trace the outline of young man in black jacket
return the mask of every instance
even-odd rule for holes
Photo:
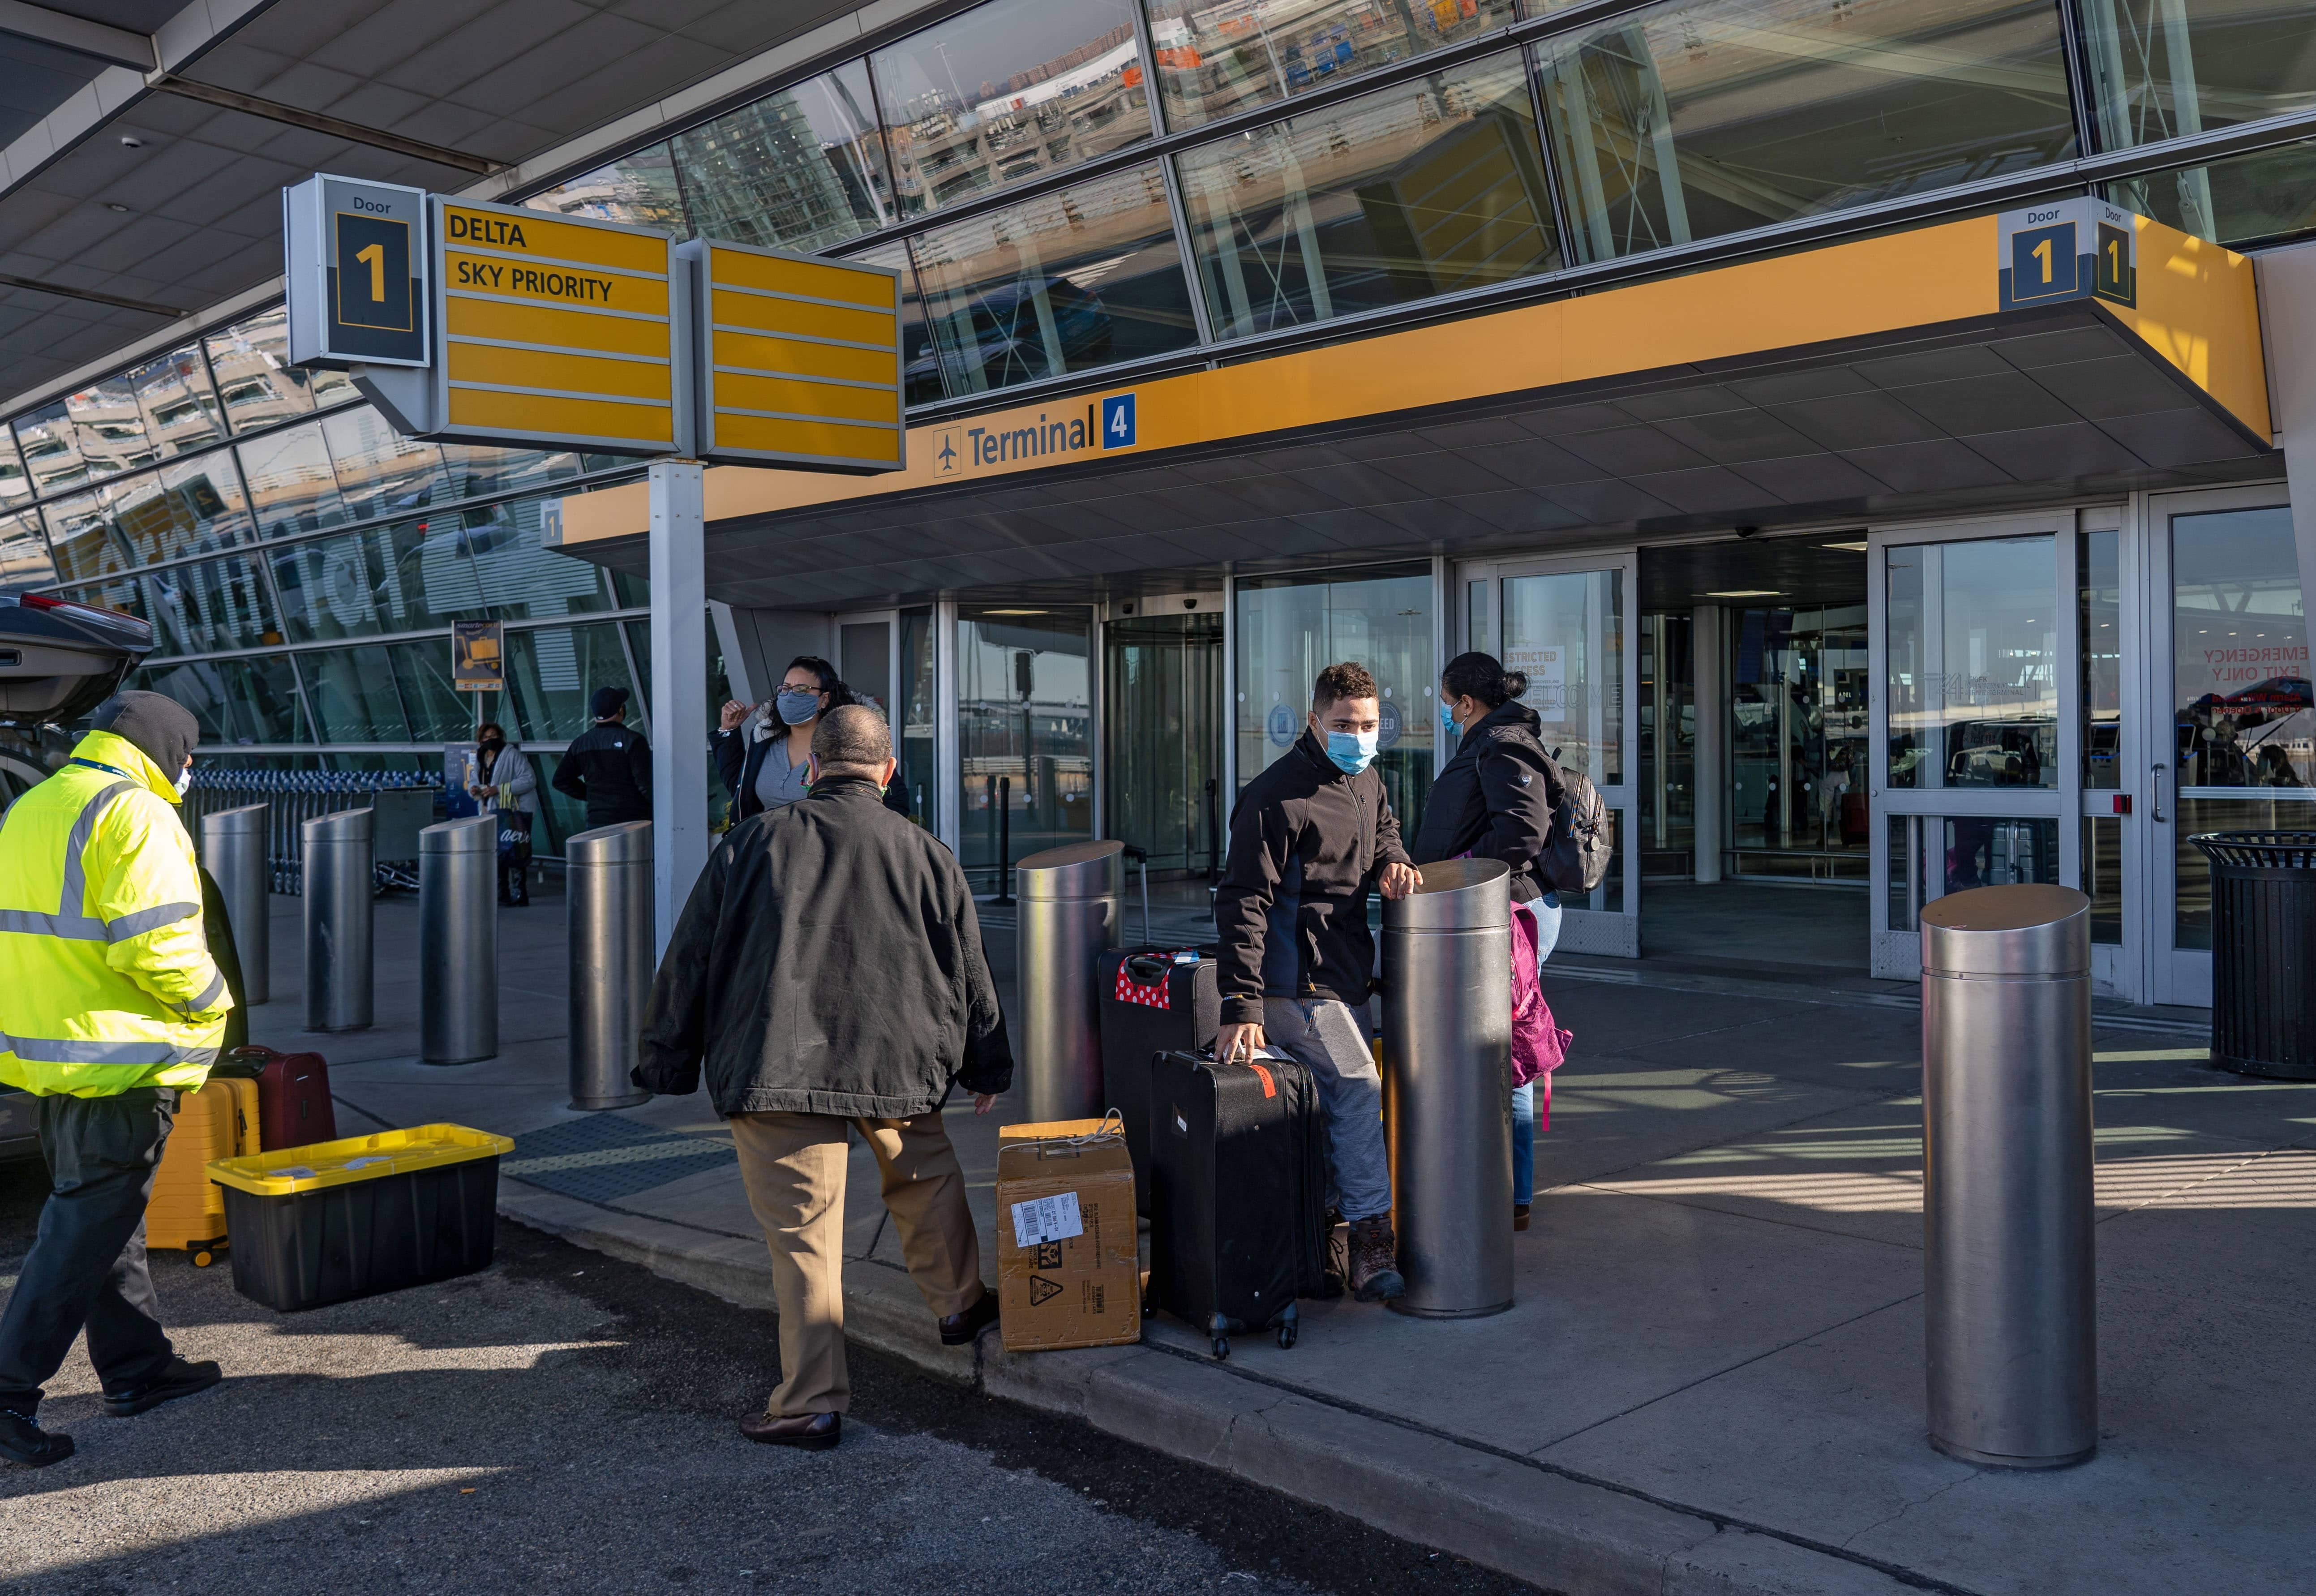
[[[1350,1288],[1363,1301],[1388,1300],[1404,1290],[1396,1264],[1378,1071],[1355,1010],[1369,1000],[1376,952],[1366,914],[1371,887],[1394,898],[1405,896],[1421,883],[1403,848],[1378,774],[1369,769],[1377,749],[1380,703],[1377,685],[1364,666],[1346,662],[1319,673],[1303,737],[1246,787],[1232,813],[1228,861],[1214,905],[1220,942],[1221,1022],[1216,1054],[1225,1061],[1269,1046],[1312,1071],[1329,1123],[1329,1160],[1340,1212],[1350,1226]]]
[[[556,789],[585,804],[588,828],[651,818],[651,753],[645,737],[624,725],[624,709],[629,695],[625,687],[605,686],[595,689],[589,706],[595,724],[569,745],[550,783]]]
[[[827,713],[811,738],[812,788],[805,798],[743,821],[721,840],[684,908],[658,972],[644,1021],[635,1084],[674,1096],[697,1090],[704,1069],[714,1106],[732,1127],[747,1196],[771,1249],[783,1378],[762,1413],[740,1423],[750,1440],[819,1449],[836,1445],[850,1396],[842,1329],[842,1239],[849,1131],[857,1129],[874,1153],[909,1270],[949,1344],[966,1344],[997,1318],[997,1301],[981,1281],[977,1238],[961,1168],[940,1116],[954,1083],[975,1093],[975,1112],[986,1113],[1011,1083],[1013,1064],[967,881],[953,856],[931,834],[883,806],[880,794],[895,771],[888,727],[876,710],[856,704]]]

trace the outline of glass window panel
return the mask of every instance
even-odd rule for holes
[[[647,578],[613,568],[608,573],[611,580],[616,609],[646,609],[649,602]]]
[[[2303,142],[2240,156],[2212,164],[2108,183],[2107,194],[2116,203],[2188,233],[2231,245],[2276,240],[2316,228],[2316,142]]]
[[[62,400],[17,417],[13,427],[22,462],[35,495],[44,497],[90,480],[90,471],[81,454],[79,438]]]
[[[363,406],[327,416],[319,423],[341,498],[351,519],[405,512],[447,496],[442,456],[436,444],[408,439],[393,429],[372,407]]]
[[[2291,509],[2281,506],[2171,517],[2177,777],[2179,788],[2308,787],[2316,784],[2316,708],[2312,708],[2308,644]]]
[[[1078,371],[1188,346],[1197,336],[1161,174],[1154,164],[1045,195],[919,236],[911,243],[928,317],[951,393],[964,395]]]
[[[2307,0],[2080,0],[2098,135],[2104,148],[2115,149],[2224,128],[2316,104],[2316,5]]]
[[[2122,817],[2111,815],[2084,816],[2081,821],[2080,874],[2083,890],[2090,899],[2090,939],[2093,944],[2120,946],[2124,940],[2122,932]]]
[[[102,495],[121,543],[138,564],[147,564],[199,553],[207,553],[249,539],[251,527],[242,487],[229,454],[218,451],[105,486]]]
[[[298,666],[321,741],[344,743],[412,741],[412,735],[401,706],[387,649],[371,647],[304,653],[298,656]]]
[[[958,619],[958,655],[962,797],[961,862],[978,883],[995,886],[1008,865],[1029,854],[1092,836],[1090,625],[1084,611],[993,613],[967,610]]]
[[[2119,531],[2104,531],[2079,534],[2077,557],[2082,716],[2082,784],[2086,789],[2112,789],[2121,787],[2121,643]]]
[[[850,257],[863,263],[885,267],[900,272],[901,306],[899,331],[904,356],[903,394],[904,406],[942,399],[945,394],[940,358],[926,324],[925,308],[906,241],[895,240]]]
[[[129,677],[127,686],[164,693],[193,713],[200,726],[203,756],[224,745],[286,743],[308,740],[299,736],[297,690],[291,665],[286,655],[269,657],[215,660],[140,670]]]
[[[277,432],[236,447],[261,536],[270,538],[315,531],[347,523],[352,517],[341,495],[319,423]]]
[[[623,156],[591,173],[563,181],[522,202],[529,208],[561,214],[666,229],[684,237],[692,234],[668,145],[662,142]]]
[[[454,500],[540,487],[554,483],[575,479],[585,471],[601,468],[576,452],[503,448],[485,445],[446,443],[436,445],[442,456],[444,480],[442,497]]]
[[[1890,785],[1896,788],[2056,787],[2057,783],[2057,625],[2053,541],[2045,536],[1893,548],[1888,552],[1889,622],[1885,663]]]
[[[1498,282],[1557,267],[1560,256],[1528,92],[1515,52],[1276,124],[1179,157],[1178,167],[1203,288],[1218,336],[1241,336]]]
[[[560,754],[534,751],[528,752],[539,784],[536,796],[539,802],[534,841],[534,856],[561,856],[566,838],[588,829],[583,805],[554,789],[551,782],[560,762]],[[519,740],[513,728],[506,727],[511,740]]]
[[[2190,840],[2195,835],[2224,831],[2316,831],[2316,806],[2305,793],[2276,793],[2269,796],[2234,798],[2181,798],[2177,801],[2174,947],[2184,950],[2206,950],[2212,948],[2212,905],[2209,860]]]
[[[892,221],[891,183],[865,62],[855,61],[734,111],[677,137],[673,147],[699,235],[804,253],[827,249]]]
[[[11,428],[0,425],[0,507],[33,497],[31,482],[22,465]]]
[[[251,560],[235,557],[174,567],[106,585],[105,592],[133,584],[139,599],[136,604],[112,604],[144,615],[155,627],[158,654],[200,654],[278,646],[283,639],[261,579]]]
[[[148,439],[135,381],[129,374],[120,374],[104,379],[67,397],[62,403],[78,440],[80,455],[92,479],[116,475],[150,464],[159,458],[158,447]]]
[[[935,747],[938,704],[935,690],[935,663],[932,610],[922,607],[902,611],[899,615],[900,679],[895,718],[895,757],[900,767],[895,777],[908,796],[910,816],[919,825],[931,827],[935,823],[934,783],[937,778]]]
[[[387,648],[404,710],[410,719],[413,741],[468,741],[477,722],[474,708],[475,694],[457,691],[450,683],[450,643],[448,638],[398,645]],[[497,695],[485,695],[482,719],[497,718],[502,709]]]
[[[898,211],[903,218],[930,212],[960,197],[1052,171],[1151,136],[1146,85],[1128,0],[993,0],[877,52],[870,59],[895,171]]]
[[[15,592],[49,585],[55,581],[55,570],[38,512],[29,510],[12,514],[0,514],[0,591]]]
[[[117,539],[116,531],[101,492],[92,492],[50,502],[41,508],[60,578],[67,580],[86,580],[127,568],[132,563]]]
[[[1305,727],[1314,680],[1325,664],[1350,659],[1368,667],[1383,692],[1377,765],[1403,835],[1412,837],[1420,827],[1433,771],[1436,709],[1430,574],[1427,566],[1408,566],[1323,575],[1286,576],[1240,581],[1236,586],[1238,623],[1234,694],[1237,774],[1242,786],[1293,746]]]
[[[276,307],[208,337],[205,342],[224,415],[236,433],[246,432],[358,397],[350,379],[339,371],[295,369],[287,366],[286,308]]]
[[[129,374],[147,435],[156,457],[165,459],[218,441],[226,434],[222,416],[200,347],[185,347],[146,364]]]
[[[1212,0],[1152,0],[1151,43],[1163,114],[1171,129],[1190,128],[1483,34],[1513,20],[1512,0],[1319,0],[1297,5],[1215,4]]]
[[[275,548],[268,555],[290,635],[298,641],[395,633],[441,627],[460,619],[544,620],[608,608],[595,566],[546,549],[539,541],[539,504],[532,500],[370,528],[343,537],[308,539]]]
[[[507,638],[510,709],[518,719],[520,735],[526,739],[562,742],[576,736],[592,722],[586,713],[589,697],[596,687],[610,685],[635,688],[615,625],[599,625],[510,631]],[[641,700],[630,700],[630,724],[637,720]]]
[[[2040,0],[1714,0],[1663,6],[1603,22],[1538,46],[1540,81],[1580,255],[1593,261],[1714,236],[2047,164],[2075,154],[2058,12]]]
[[[1540,717],[1540,741],[1558,762],[1604,787],[1622,784],[1624,764],[1622,732],[1624,651],[1621,570],[1607,570],[1507,577],[1502,584],[1504,666],[1528,677],[1522,700]]]

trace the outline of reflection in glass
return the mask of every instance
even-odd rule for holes
[[[33,496],[32,484],[22,465],[11,429],[0,424],[0,507]]]
[[[2212,948],[2212,896],[2208,858],[2188,840],[2196,834],[2230,831],[2316,831],[2316,805],[2306,793],[2277,792],[2268,796],[2235,798],[2179,798],[2177,801],[2175,855],[2175,907],[2174,946],[2179,950],[2207,950]]]
[[[79,453],[91,479],[112,476],[152,463],[160,457],[156,446],[148,440],[133,376],[125,372],[100,380],[67,397],[63,403],[78,443]]]
[[[2186,232],[2231,245],[2276,240],[2316,227],[2316,142],[2303,142],[2246,154],[2211,164],[2107,183],[2107,196],[2113,202]]]
[[[673,147],[698,236],[805,253],[826,249],[893,221],[890,181],[865,63],[854,61],[729,112],[677,137]]]
[[[77,433],[61,400],[17,416],[13,428],[24,468],[35,495],[43,497],[89,480],[90,471],[81,454]]]
[[[1539,741],[1557,762],[1603,787],[1622,785],[1624,766],[1622,742],[1624,649],[1621,570],[1606,570],[1511,577],[1502,581],[1503,651],[1500,656],[1507,671],[1525,673],[1528,685],[1521,700],[1539,716]]]
[[[1434,769],[1437,707],[1431,582],[1428,566],[1406,565],[1341,573],[1258,578],[1238,581],[1234,728],[1240,787],[1293,747],[1304,733],[1316,673],[1328,664],[1354,660],[1368,668],[1381,689],[1378,771],[1403,836],[1412,837],[1420,828]]]
[[[49,585],[56,580],[54,566],[37,511],[26,511],[13,514],[0,514],[0,592],[13,593]]]
[[[203,749],[211,751],[221,745],[290,743],[299,739],[296,680],[288,656],[278,655],[245,659],[227,659],[144,669],[131,674],[126,686],[164,693],[193,712],[200,726]]]
[[[1749,609],[1729,612],[1726,637],[1731,703],[1729,838],[1736,873],[1828,880],[1864,880],[1868,874],[1869,651],[1865,604],[1803,611]]]
[[[142,420],[144,432],[155,458],[168,458],[217,441],[226,434],[221,414],[200,347],[191,345],[153,361],[128,373]]]
[[[2122,945],[2122,817],[2113,815],[2083,816],[2081,824],[2080,873],[2083,890],[2091,900],[2090,939],[2094,945]]]
[[[1888,635],[1885,688],[1889,721],[1888,780],[1893,789],[2057,786],[2057,619],[2053,539],[2042,536],[1893,548],[1888,551]]]
[[[1300,4],[1214,4],[1211,0],[1151,0],[1151,44],[1167,127],[1185,129],[1481,35],[1514,20],[1512,0],[1314,0]]]
[[[354,520],[405,511],[452,495],[444,492],[441,453],[436,444],[409,439],[397,432],[370,406],[361,406],[324,417],[319,424],[340,495],[348,515]]]
[[[2086,789],[2112,789],[2121,787],[2121,643],[2119,531],[2103,531],[2078,534],[2079,630],[2082,715],[2082,784]]]
[[[299,641],[378,635],[442,627],[460,619],[549,620],[607,608],[597,568],[547,549],[540,541],[539,506],[533,500],[467,512],[457,512],[274,548],[268,556],[290,638]]]
[[[1682,613],[1651,612],[1642,616],[1639,642],[1641,814],[1643,876],[1688,876],[1694,873],[1695,816],[1695,680],[1692,617]]]
[[[461,693],[451,686],[450,642],[446,638],[387,647],[394,682],[410,722],[412,741],[466,741],[471,736],[476,721],[471,694]],[[497,707],[485,696],[484,718],[494,716]]]
[[[241,486],[228,456],[215,453],[107,486],[100,494],[120,542],[138,565],[215,550],[248,540],[250,526]]]
[[[259,575],[249,560],[235,557],[168,568],[134,579],[145,600],[144,611],[156,630],[156,654],[201,654],[280,645],[283,638]]]
[[[2308,0],[2079,0],[2096,122],[2102,147],[2117,149],[2244,123],[2316,104],[2316,57],[2309,48],[2316,11]],[[2196,218],[2188,230],[2212,237],[2213,212],[2208,191],[2190,181],[2179,191],[2183,210]]]
[[[934,784],[937,778],[936,730],[938,713],[932,609],[922,607],[899,611],[899,650],[900,681],[896,683],[895,753],[900,768],[895,779],[908,795],[910,816],[919,825],[930,828],[935,825]]]
[[[413,739],[403,711],[386,649],[371,647],[302,653],[298,662],[320,741],[342,743],[400,742]]]
[[[1090,626],[1085,611],[960,611],[957,646],[962,816],[960,860],[977,885],[994,886],[1009,864],[1032,853],[1092,836]]]
[[[930,325],[952,395],[976,393],[1185,347],[1197,336],[1160,171],[1154,164],[1055,192],[918,236],[911,248]],[[1081,408],[1065,403],[1056,412],[1064,422]]]
[[[2058,161],[2076,153],[2058,13],[2043,0],[1708,0],[1617,17],[1538,46],[1540,83],[1580,255],[1594,261],[1766,226]]]
[[[523,201],[525,207],[557,214],[667,229],[682,238],[694,236],[667,143],[658,143],[631,153],[590,173],[566,179]]]
[[[870,58],[894,167],[898,214],[904,218],[933,210],[961,197],[1065,166],[1151,136],[1146,85],[1129,0],[993,0],[919,31]]]
[[[507,728],[525,739],[566,741],[588,727],[587,701],[594,688],[610,684],[637,691],[616,628],[609,623],[571,628],[512,630],[507,634],[510,709],[520,724]],[[630,703],[629,723],[637,723],[637,709],[647,700],[647,685],[643,697]]]
[[[278,306],[206,338],[205,343],[225,417],[237,433],[359,397],[349,379],[336,370],[292,369],[287,365],[286,308]]]
[[[119,541],[102,492],[92,492],[47,503],[41,509],[60,579],[81,582],[125,569],[132,563]]]
[[[1986,886],[2059,883],[2059,821],[2055,818],[2029,818],[1892,815],[1887,817],[1890,863],[1886,927],[1893,932],[1918,932],[1921,909],[1938,896]]]
[[[319,423],[280,431],[239,445],[236,449],[261,535],[269,538],[296,535],[344,524],[352,518],[341,495]]]
[[[1218,336],[1243,336],[1554,270],[1560,262],[1529,97],[1515,52],[1259,129],[1180,156],[1178,169],[1203,288]]]
[[[1104,627],[1106,834],[1145,850],[1153,871],[1206,871],[1220,856],[1221,805],[1219,789],[1210,797],[1207,783],[1219,780],[1222,747],[1216,719],[1224,655],[1222,616],[1214,612],[1114,619]]]
[[[2316,784],[2316,706],[2312,708],[2308,640],[2290,508],[2271,507],[2171,517],[2176,763],[2179,788],[2310,787]]]
[[[903,354],[903,394],[904,406],[931,402],[945,397],[940,356],[925,321],[925,309],[906,240],[894,240],[848,257],[899,272],[901,299],[899,334]]]

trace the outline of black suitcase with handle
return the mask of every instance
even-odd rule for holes
[[[1150,1157],[1149,1077],[1152,1060],[1162,1052],[1210,1052],[1219,1027],[1218,966],[1210,950],[1111,950],[1100,955],[1099,975],[1100,1043],[1106,1106],[1122,1113],[1135,1177],[1136,1214],[1150,1216]]]
[[[1302,1065],[1280,1057],[1225,1065],[1181,1051],[1154,1058],[1150,1070],[1152,1159],[1152,1295],[1156,1304],[1209,1334],[1215,1358],[1228,1357],[1228,1336],[1234,1331],[1272,1330],[1282,1348],[1294,1346],[1298,1329],[1297,1297],[1327,1295],[1325,1128],[1315,1083]]]

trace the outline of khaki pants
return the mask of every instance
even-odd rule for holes
[[[976,1231],[968,1208],[963,1172],[938,1110],[908,1119],[875,1119],[780,1112],[744,1113],[729,1119],[753,1214],[765,1233],[772,1262],[783,1379],[770,1399],[768,1412],[780,1417],[847,1411],[850,1393],[843,1335],[842,1265],[849,1128],[860,1130],[872,1150],[882,1173],[882,1197],[896,1226],[909,1272],[936,1318],[961,1312],[983,1297]]]

